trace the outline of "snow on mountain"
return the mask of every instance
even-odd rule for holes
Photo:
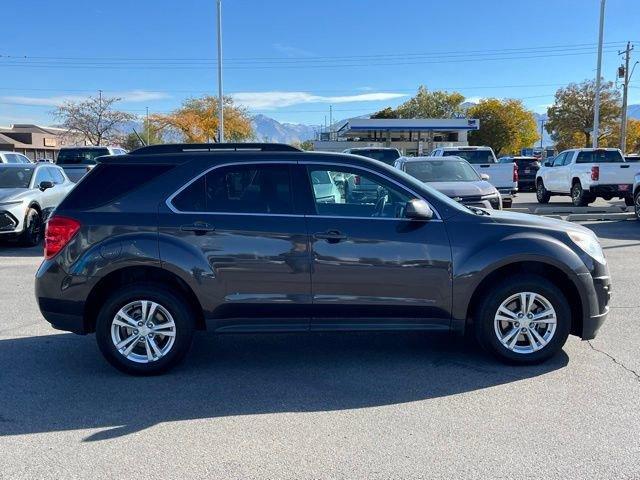
[[[254,115],[252,120],[255,133],[255,139],[259,141],[283,143],[288,143],[301,142],[315,138],[314,130],[318,129],[318,126],[288,123],[281,123],[272,118],[262,114]]]

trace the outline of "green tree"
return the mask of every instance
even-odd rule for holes
[[[398,114],[396,110],[391,108],[392,107],[387,107],[375,113],[371,116],[371,118],[378,119],[387,119],[398,118]]]
[[[418,118],[450,118],[459,117],[464,115],[464,108],[462,104],[465,100],[464,96],[457,92],[437,91],[430,91],[424,86],[420,86],[416,95],[399,106],[395,109],[388,107],[373,114],[371,118],[403,118],[407,119]]]
[[[534,114],[526,109],[520,100],[508,99],[502,100],[494,98],[482,99],[478,104],[469,108],[467,115],[471,118],[477,118],[480,122],[480,130],[469,132],[469,140],[472,145],[487,145],[492,147],[496,154],[502,153],[517,153],[523,148],[530,147],[539,138]]]
[[[579,84],[573,83],[556,91],[554,104],[547,109],[548,119],[545,127],[560,150],[579,146],[590,147],[592,142],[595,96],[595,80],[587,80]],[[604,82],[601,86],[600,127],[599,142],[615,133],[616,122],[620,121],[621,109],[620,92],[614,86],[612,82]],[[581,144],[575,143],[581,138]]]
[[[145,119],[141,128],[138,132],[137,130],[138,136],[134,131],[125,136],[121,143],[124,148],[128,150],[132,150],[144,146],[139,137],[147,144],[151,145],[164,143],[162,132],[154,127],[152,124]]]
[[[218,97],[205,96],[198,98],[192,98],[185,101],[180,108],[167,115],[154,115],[151,119],[152,125],[160,131],[168,128],[178,133],[187,143],[199,143],[216,140],[218,132]],[[224,129],[225,141],[238,142],[253,138],[254,134],[250,115],[244,107],[235,105],[231,97],[224,97]]]
[[[305,140],[300,144],[300,148],[301,148],[306,151],[313,151],[314,149],[314,145],[312,140]]]

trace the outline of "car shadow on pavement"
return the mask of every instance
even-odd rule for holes
[[[316,412],[381,406],[448,396],[491,387],[542,375],[564,367],[569,361],[564,351],[543,365],[527,367],[505,366],[493,360],[468,342],[444,334],[392,333],[246,335],[217,336],[204,332],[196,336],[192,350],[184,363],[166,375],[153,377],[131,377],[114,370],[100,356],[93,336],[82,337],[71,334],[61,334],[0,340],[0,436],[17,435],[83,429],[99,429],[83,441],[99,441],[127,435],[163,422],[229,416],[289,412]]]
[[[0,240],[0,259],[4,257],[43,257],[43,245],[41,244],[37,245],[33,247],[23,247],[13,242],[8,241],[4,240]]]

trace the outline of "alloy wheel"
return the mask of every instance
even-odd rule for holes
[[[172,348],[175,342],[176,326],[173,318],[166,308],[158,303],[147,300],[136,300],[122,307],[116,314],[112,320],[111,327],[111,339],[116,350],[128,360],[138,363],[151,363],[163,358]]]
[[[636,216],[640,221],[640,193],[638,193],[635,197],[635,212]]]
[[[529,354],[543,349],[551,340],[555,334],[557,323],[557,318],[555,310],[549,300],[538,293],[530,292],[520,292],[510,296],[500,304],[494,317],[494,331],[500,343],[509,350],[519,354]]]

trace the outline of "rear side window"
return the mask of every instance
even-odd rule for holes
[[[99,164],[79,182],[61,204],[60,209],[79,210],[85,210],[99,207],[115,201],[123,196],[132,192],[143,185],[151,181],[171,169],[171,165],[146,165],[132,164],[128,165],[106,164]]]
[[[583,151],[579,152],[577,158],[576,163],[617,163],[624,162],[624,159],[619,151],[613,150],[597,150],[593,151]]]
[[[106,148],[74,148],[72,149],[63,149],[59,152],[57,161],[56,163],[60,165],[92,165],[96,163],[95,159],[101,156],[109,155],[109,150]]]
[[[172,203],[175,208],[183,212],[261,213],[272,214],[289,214],[293,212],[293,205],[291,191],[290,169],[288,165],[238,165],[215,169],[195,181],[173,199]]]
[[[393,149],[381,150],[383,149],[372,149],[370,150],[363,149],[359,150],[356,150],[351,153],[353,153],[380,161],[388,165],[393,165],[396,159],[400,157],[400,156],[397,150]]]

